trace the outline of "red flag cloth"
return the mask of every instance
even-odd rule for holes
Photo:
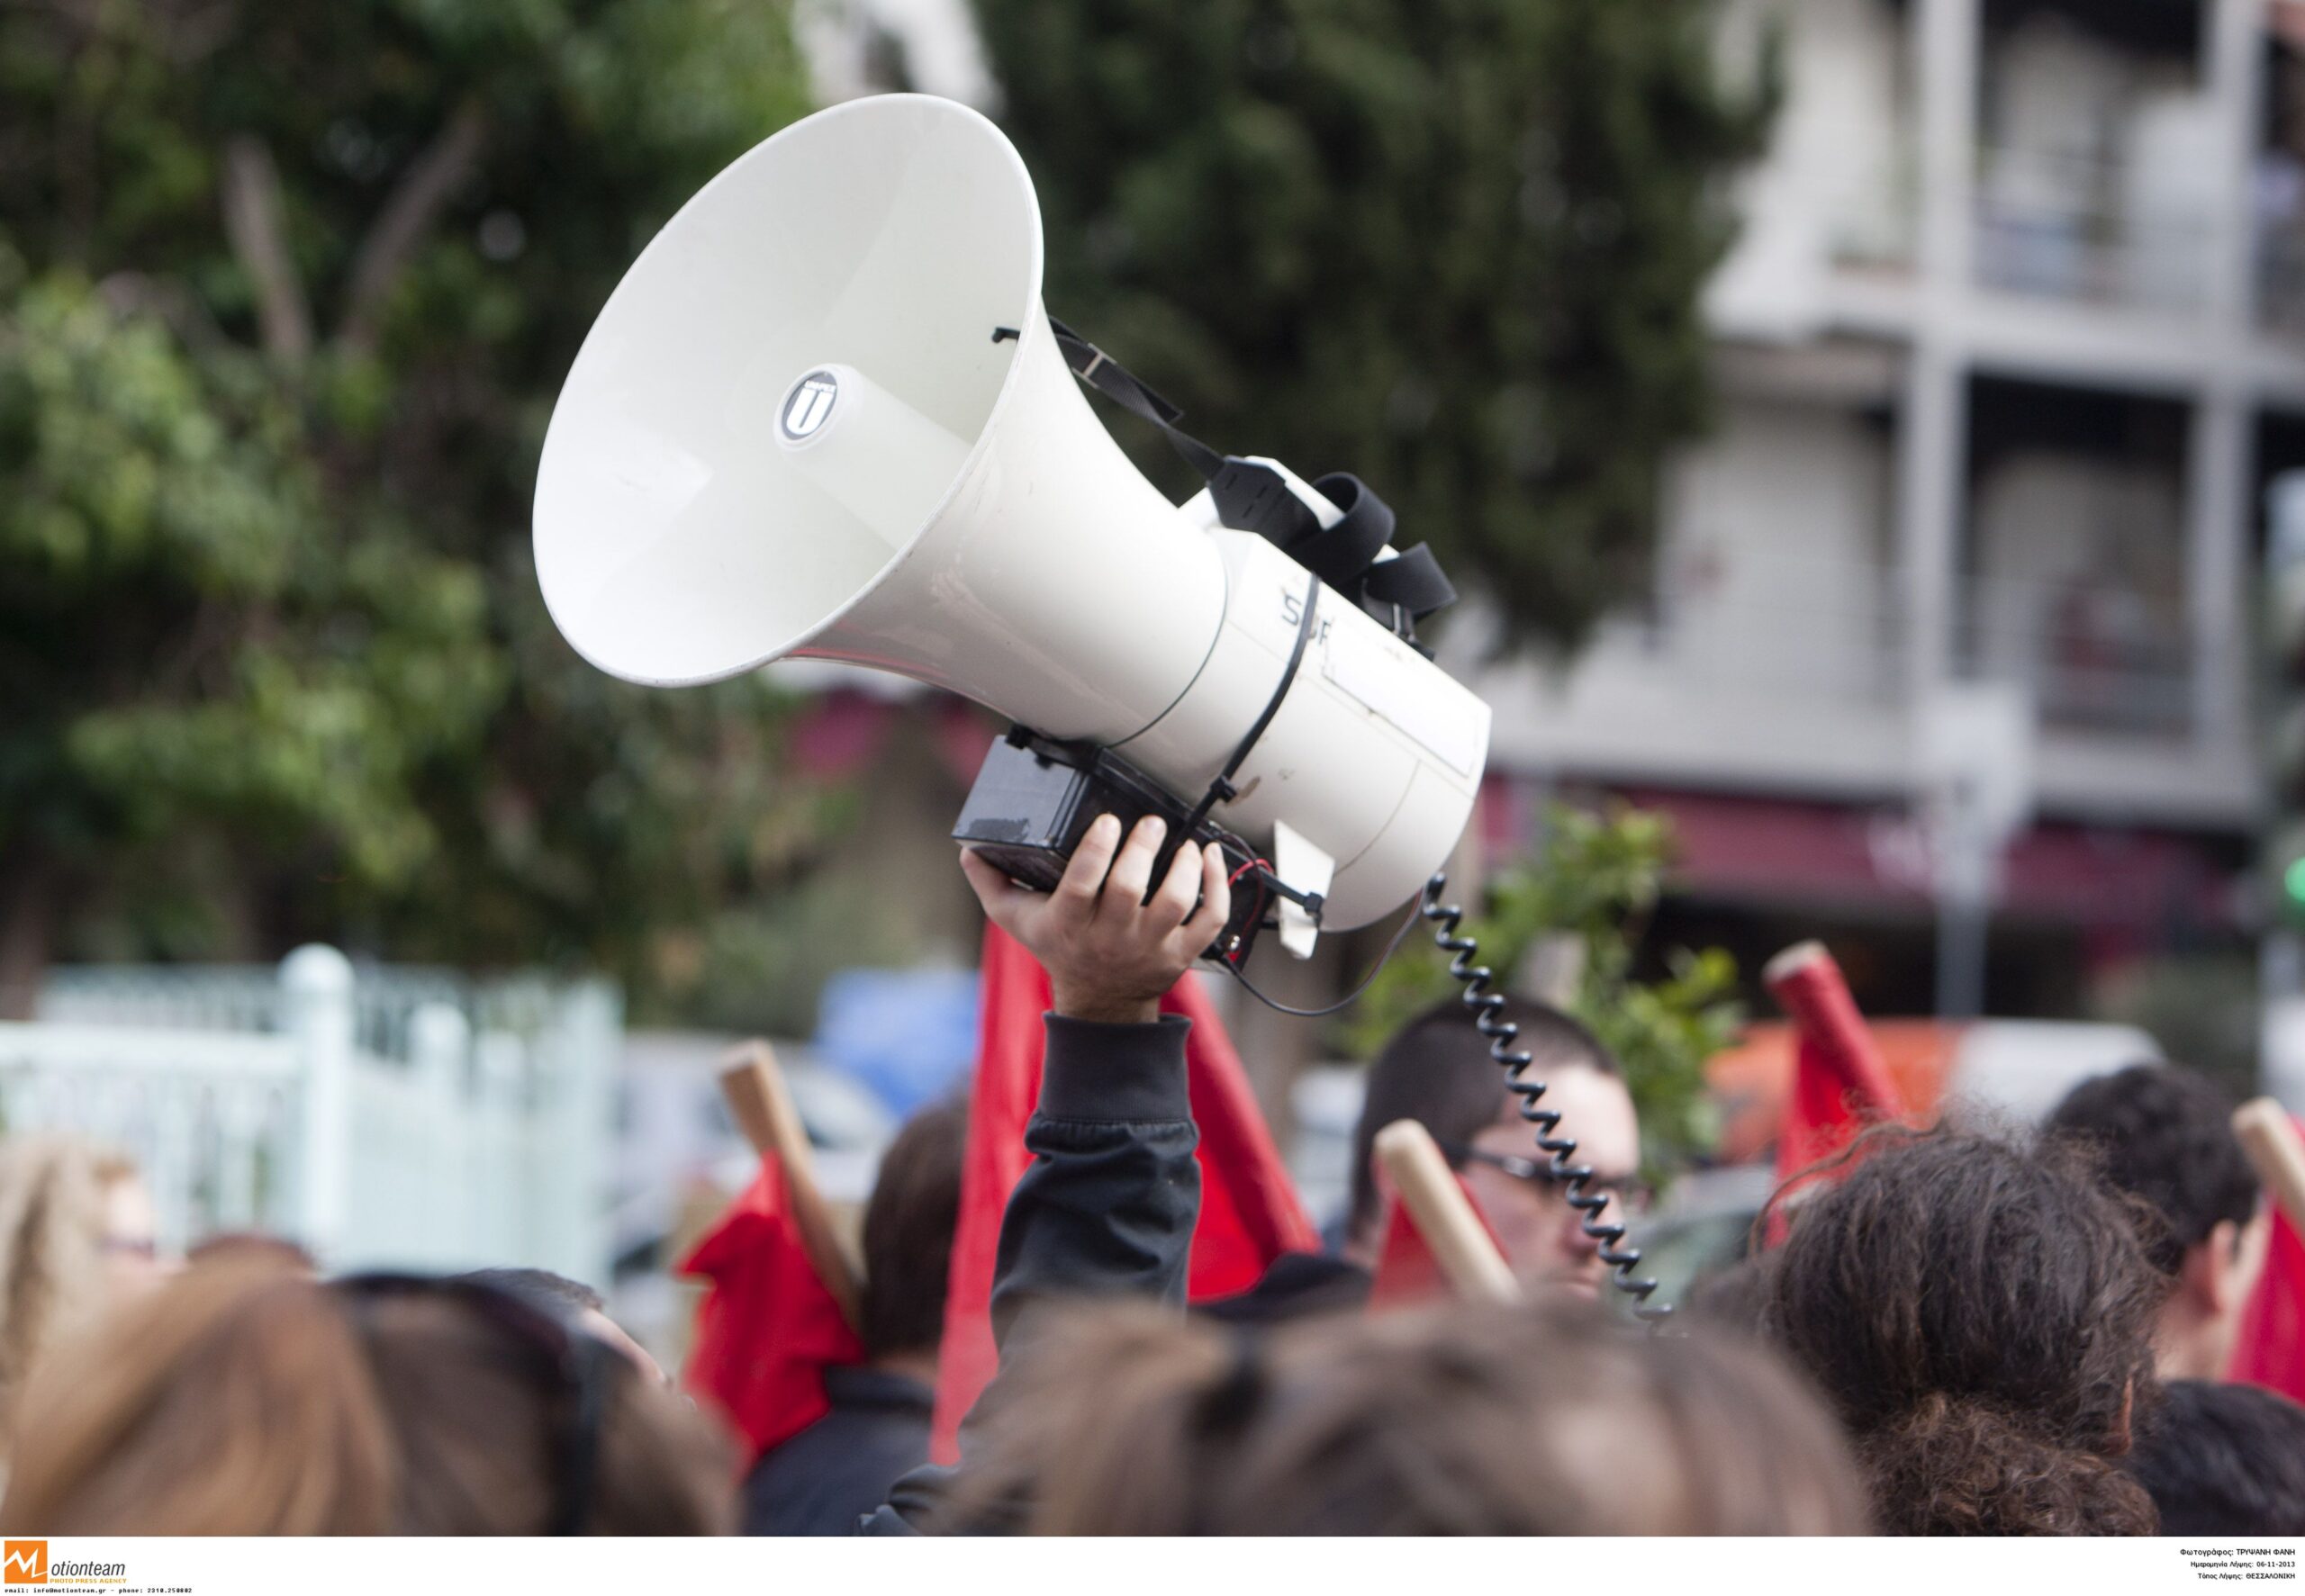
[[[2255,1384],[2305,1403],[2305,1240],[2293,1220],[2275,1203],[2271,1240],[2264,1271],[2242,1314],[2228,1378]],[[2305,1134],[2305,1120],[2299,1120],[2299,1130]]]
[[[1429,1302],[1451,1295],[1450,1285],[1406,1204],[1388,1193],[1386,1231],[1368,1302],[1369,1312],[1380,1312]],[[1460,1176],[1458,1182],[1485,1231],[1493,1243],[1497,1240],[1471,1191]]]
[[[1766,983],[1795,1025],[1798,1039],[1794,1084],[1785,1099],[1777,1138],[1776,1175],[1780,1186],[1805,1169],[1844,1150],[1864,1128],[1903,1116],[1903,1098],[1837,965],[1821,945],[1811,943],[1781,953],[1765,970]],[[1767,1240],[1771,1247],[1784,1240],[1787,1215],[1781,1206],[1772,1211]]]
[[[939,1463],[956,1461],[958,1425],[998,1368],[989,1307],[1000,1227],[1010,1192],[1031,1161],[1022,1137],[1038,1099],[1044,1039],[1043,1018],[1052,1001],[1048,975],[1023,947],[996,927],[988,924],[981,965],[981,1040],[963,1165],[961,1209],[954,1242],[932,1439],[932,1455]],[[1231,1295],[1249,1288],[1282,1252],[1317,1250],[1321,1243],[1257,1106],[1243,1067],[1196,975],[1188,974],[1162,1003],[1162,1013],[1185,1015],[1193,1024],[1186,1048],[1189,1101],[1198,1129],[1202,1203],[1192,1242],[1188,1290],[1194,1302]]]
[[[1794,1087],[1786,1099],[1779,1131],[1776,1169],[1780,1181],[1841,1150],[1867,1125],[1898,1119],[1903,1113],[1903,1099],[1836,963],[1821,947],[1812,945],[1772,962],[1766,976],[1771,991],[1794,1023],[1799,1037]]]
[[[750,1443],[746,1471],[760,1456],[815,1422],[830,1410],[822,1378],[826,1367],[863,1362],[866,1350],[817,1272],[803,1244],[781,1159],[764,1154],[758,1176],[677,1267],[678,1273],[710,1282],[700,1308],[683,1384],[699,1399],[719,1408]]]

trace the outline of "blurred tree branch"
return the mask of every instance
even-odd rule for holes
[[[302,366],[311,355],[312,338],[311,313],[290,252],[280,180],[269,150],[258,138],[240,133],[225,141],[221,193],[227,237],[237,257],[249,275],[256,295],[262,343],[267,353],[292,368]]]
[[[486,141],[487,120],[478,102],[466,99],[402,176],[357,251],[338,339],[348,348],[364,352],[374,346],[376,321],[395,284],[461,185],[475,170]]]

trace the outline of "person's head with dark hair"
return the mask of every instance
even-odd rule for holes
[[[2151,1496],[2159,1510],[2163,1535],[2305,1537],[2305,1406],[2256,1386],[2181,1379],[2164,1385],[2161,1400],[2143,1422],[2126,1467]]]
[[[1403,1119],[1420,1122],[1462,1175],[1515,1271],[1525,1280],[1597,1291],[1606,1268],[1549,1176],[1528,1124],[1469,1009],[1450,998],[1424,1012],[1393,1037],[1369,1069],[1363,1106],[1354,1132],[1348,1253],[1371,1264],[1381,1248],[1384,1206],[1373,1159],[1374,1139],[1383,1127]],[[1562,1132],[1578,1142],[1578,1159],[1597,1171],[1596,1186],[1621,1202],[1638,1203],[1639,1129],[1633,1105],[1614,1055],[1586,1026],[1557,1009],[1526,999],[1509,997],[1497,1016],[1520,1027],[1514,1046],[1532,1055],[1525,1078],[1547,1085],[1543,1105],[1562,1114]]]
[[[922,1108],[907,1122],[884,1153],[861,1228],[864,1267],[858,1329],[868,1359],[863,1366],[834,1366],[822,1373],[829,1411],[816,1422],[764,1452],[749,1472],[745,1487],[745,1533],[755,1535],[845,1534],[884,1500],[892,1481],[928,1461],[934,1395],[968,1123],[967,1102],[955,1098]]]
[[[1771,1285],[1767,1276],[1776,1254],[1764,1251],[1700,1276],[1676,1305],[1675,1318],[1708,1328],[1722,1328],[1749,1335],[1763,1335]]]
[[[2150,1501],[2114,1461],[2129,1448],[2132,1416],[2152,1393],[2151,1327],[2160,1288],[2125,1207],[2070,1150],[2051,1143],[2027,1149],[1981,1136],[1896,1131],[1861,1137],[1839,1184],[1809,1186],[1767,1276],[1766,1333],[1821,1386],[1856,1443],[1885,1534],[2152,1534],[2156,1521]]]
[[[951,1249],[957,1222],[968,1116],[966,1101],[954,1099],[923,1107],[908,1121],[886,1150],[862,1224],[865,1272],[861,1309],[861,1333],[868,1352],[877,1363],[899,1359],[933,1362],[942,1333]]]
[[[1260,1335],[1137,1307],[1091,1311],[1057,1330],[991,1400],[942,1528],[1007,1528],[1054,1535],[1689,1535],[1863,1534],[1868,1519],[1846,1444],[1813,1393],[1776,1357],[1739,1337],[1650,1337],[1615,1324],[1589,1305],[1556,1297],[1536,1307],[1461,1306],[1304,1320]]]
[[[2147,1252],[2168,1283],[2156,1326],[2157,1363],[2163,1378],[2217,1378],[2228,1363],[2240,1314],[2264,1262],[2271,1222],[2260,1201],[2260,1185],[2230,1125],[2233,1105],[2208,1078],[2181,1067],[2147,1064],[2093,1078],[2074,1088],[2046,1122],[2047,1133],[2085,1148],[2110,1184],[2150,1209],[2141,1216]]]
[[[606,1312],[606,1301],[597,1288],[538,1267],[494,1267],[468,1272],[456,1278],[478,1284],[516,1298],[550,1316],[565,1319],[616,1348],[647,1377],[663,1384],[666,1378],[653,1355]]]
[[[607,1302],[598,1290],[583,1283],[546,1269],[528,1267],[500,1267],[472,1270],[459,1276],[508,1293],[547,1311],[569,1315],[604,1311]]]

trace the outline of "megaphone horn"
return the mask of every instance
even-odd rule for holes
[[[1351,596],[1321,587],[1310,572],[1354,538],[1295,537],[1306,564],[1238,523],[1269,510],[1333,534],[1351,507],[1270,462],[1210,456],[1212,488],[1180,509],[1139,474],[1090,410],[1062,338],[1041,308],[1042,237],[1030,176],[1007,139],[973,110],[927,95],[851,101],[792,124],[737,159],[690,201],[649,244],[601,311],[564,386],[544,446],[534,517],[538,579],[555,622],[583,657],[620,678],[663,687],[713,681],[791,656],[852,661],[962,693],[1010,717],[1021,728],[990,755],[954,834],[984,846],[1021,880],[1048,879],[1100,807],[1162,813],[1253,861],[1279,894],[1285,942],[1308,952],[1314,929],[1363,926],[1411,897],[1452,847],[1471,810],[1487,754],[1487,708],[1354,600],[1384,609],[1386,559]],[[1082,375],[1108,394],[1151,393],[1098,354]],[[1260,921],[1239,925],[1230,952],[1242,956]]]

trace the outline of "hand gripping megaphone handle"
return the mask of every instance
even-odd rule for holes
[[[1071,749],[1018,726],[989,755],[953,834],[1023,884],[1051,891],[1089,823],[1110,812],[1127,827],[1147,814],[1164,817],[1169,834],[1152,870],[1147,902],[1180,847],[1216,843],[1235,863],[1234,882],[1252,877],[1258,891],[1243,894],[1209,956],[1237,968],[1264,925],[1264,908],[1274,895],[1297,902],[1317,924],[1322,899],[1288,885],[1243,840],[1208,820],[1215,805],[1237,796],[1232,782],[1295,685],[1313,632],[1321,583],[1309,576],[1294,645],[1274,691],[1208,788],[1189,811],[1107,749]],[[1027,756],[1028,764],[1001,752],[1004,747]],[[1022,797],[1027,817],[1016,815]]]

